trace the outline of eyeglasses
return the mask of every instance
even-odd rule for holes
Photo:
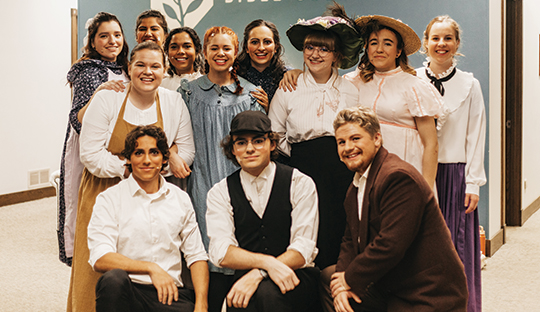
[[[239,139],[233,143],[234,147],[237,151],[241,152],[245,151],[250,143],[253,147],[255,149],[261,149],[264,147],[266,139],[268,138],[264,137],[258,137],[260,138],[255,138],[251,140]]]
[[[308,54],[306,55],[311,55],[316,51],[318,51],[319,56],[322,57],[326,57],[329,53],[334,52],[335,52],[335,50],[331,50],[324,46],[319,46],[308,45],[304,46],[304,53]]]

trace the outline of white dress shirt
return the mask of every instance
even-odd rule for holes
[[[449,80],[442,83],[445,89],[444,100],[449,111],[444,126],[438,130],[439,149],[438,156],[439,163],[465,163],[466,193],[479,195],[479,188],[487,182],[484,169],[484,156],[486,129],[486,116],[482,92],[479,81],[472,74],[457,69],[455,75]],[[417,76],[429,82],[430,81],[425,72],[425,67],[417,69]],[[452,67],[445,73],[445,77],[452,71]],[[434,76],[433,72],[429,73]]]
[[[181,279],[181,258],[183,254],[189,268],[195,261],[207,261],[207,255],[205,251],[189,196],[176,186],[165,181],[163,177],[160,177],[160,188],[157,193],[148,195],[131,176],[127,179],[99,194],[96,201],[88,228],[88,245],[90,252],[89,263],[93,267],[98,259],[108,253],[118,253],[134,260],[152,262],[157,264],[171,276],[177,286],[182,287],[183,283]],[[149,275],[130,274],[131,281],[142,284],[153,284]]]
[[[368,176],[369,171],[371,167],[371,163],[363,174],[358,174],[360,173],[356,172],[353,179],[353,185],[358,188],[357,194],[358,208],[358,215],[360,221],[362,217],[363,202],[365,190],[365,188]]]
[[[315,184],[310,177],[294,168],[292,176],[290,198],[292,204],[290,242],[287,250],[296,250],[305,258],[305,266],[314,266],[313,262],[318,252],[316,245],[318,230],[318,198]],[[211,262],[219,266],[226,254],[229,246],[238,246],[238,242],[235,236],[234,216],[229,194],[226,177],[218,183],[208,192],[207,201],[207,211],[206,215],[208,235],[210,239],[209,254]],[[273,186],[276,169],[275,163],[271,162],[257,178],[242,170],[240,172],[240,180],[247,199],[258,216],[262,218]]]
[[[272,123],[272,130],[280,135],[279,149],[286,155],[290,155],[290,144],[297,143],[326,136],[334,136],[333,122],[338,112],[345,108],[352,107],[359,104],[359,93],[353,84],[338,75],[337,70],[333,71],[332,75],[326,84],[318,84],[307,69],[297,80],[298,85],[295,91],[291,92],[278,89],[270,105],[268,115]]]
[[[126,96],[126,91],[120,92],[109,90],[104,90],[97,92],[89,104],[83,119],[80,140],[80,157],[83,164],[92,174],[100,178],[123,177],[125,168],[125,161],[110,153],[107,149],[120,110]],[[160,87],[158,91],[163,122],[163,129],[167,137],[169,146],[175,143],[178,147],[178,154],[189,166],[193,162],[195,151],[190,116],[187,108],[180,94]],[[145,110],[138,109],[128,100],[123,118],[129,123],[135,125],[148,125],[157,122],[156,104]]]

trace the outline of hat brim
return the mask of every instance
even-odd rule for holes
[[[307,35],[316,31],[333,31],[340,39],[343,46],[343,59],[339,67],[342,69],[347,69],[352,67],[357,64],[359,60],[359,56],[362,51],[363,43],[357,31],[352,27],[342,23],[338,23],[327,28],[319,24],[307,25],[295,24],[288,29],[286,33],[292,45],[299,51],[303,51],[304,41]]]
[[[370,22],[374,20],[380,24],[391,28],[398,32],[401,36],[403,40],[404,44],[404,51],[407,56],[411,55],[415,53],[420,49],[421,45],[421,41],[420,39],[413,29],[406,24],[399,20],[390,17],[379,15],[370,15],[368,16],[363,16],[356,19],[355,21],[358,27],[363,28]]]

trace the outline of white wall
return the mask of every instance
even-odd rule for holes
[[[501,167],[502,159],[501,155],[502,149],[502,143],[501,136],[502,132],[501,119],[502,113],[501,90],[502,65],[501,62],[501,40],[503,28],[501,23],[502,19],[501,0],[494,0],[489,2],[489,72],[489,113],[488,117],[489,123],[489,127],[488,131],[489,135],[489,168],[489,235],[488,239],[492,239],[501,228]]]
[[[526,208],[535,200],[540,196],[540,95],[539,50],[540,20],[537,13],[540,12],[540,2],[537,0],[524,0],[523,3],[523,130],[522,197],[522,209]],[[526,189],[524,184],[526,179]]]
[[[0,103],[1,107],[0,122],[0,162],[2,166],[0,177],[0,195],[28,189],[27,172],[31,170],[50,168],[51,172],[58,170],[70,103],[70,90],[66,83],[66,74],[70,67],[70,8],[77,8],[77,0],[58,0],[52,1],[32,0],[2,1],[0,13],[0,28],[3,32],[0,53],[2,68],[0,79]]]

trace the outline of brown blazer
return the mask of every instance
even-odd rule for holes
[[[465,311],[468,295],[464,269],[452,243],[450,233],[444,221],[436,200],[431,189],[421,174],[411,165],[381,147],[372,162],[365,188],[361,222],[358,217],[357,188],[351,184],[345,202],[345,208],[347,215],[347,227],[344,235],[336,270],[345,272],[345,278],[352,291],[361,298],[365,295],[367,287],[374,284],[389,293],[388,311]]]

